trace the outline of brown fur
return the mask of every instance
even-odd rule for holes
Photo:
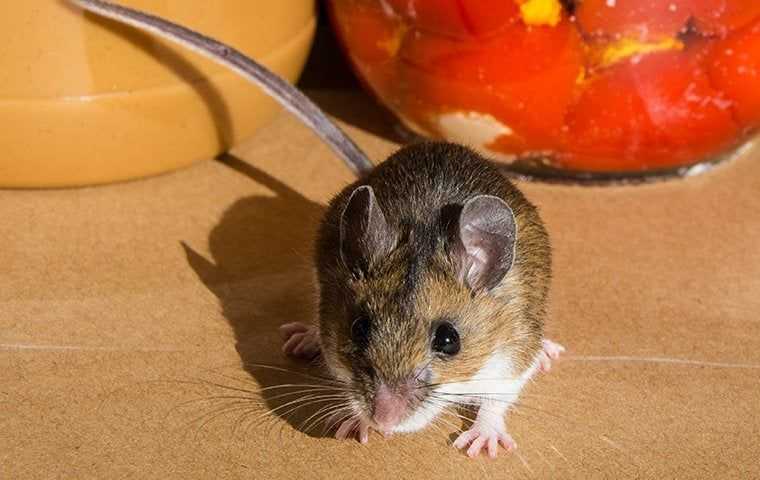
[[[317,246],[318,278],[321,290],[319,325],[325,362],[335,375],[354,384],[365,395],[357,400],[367,408],[378,378],[390,385],[401,385],[428,363],[438,382],[468,380],[498,348],[511,355],[517,376],[528,368],[541,347],[551,266],[549,239],[535,207],[487,161],[468,148],[446,143],[425,143],[402,148],[365,178],[347,187],[331,201],[320,231]],[[517,227],[515,261],[509,273],[493,291],[474,293],[457,279],[456,269],[448,234],[456,223],[458,210],[468,199],[481,194],[498,196],[514,211]],[[351,192],[360,185],[370,185],[399,242],[391,254],[373,263],[365,276],[350,272],[340,259],[340,218]],[[430,345],[434,323],[442,319],[454,322],[461,336],[461,351],[450,359],[433,356]],[[359,351],[351,340],[350,327],[357,315],[368,315],[372,323],[371,340],[366,350]]]

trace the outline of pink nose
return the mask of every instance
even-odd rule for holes
[[[391,432],[394,427],[400,422],[405,412],[407,403],[405,398],[401,395],[392,391],[384,384],[380,384],[377,389],[374,399],[373,421],[382,432]]]

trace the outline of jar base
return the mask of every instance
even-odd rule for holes
[[[729,151],[706,159],[693,164],[670,168],[635,171],[601,172],[569,170],[552,167],[544,158],[518,159],[510,163],[494,162],[505,176],[518,180],[551,183],[585,185],[631,185],[688,178],[699,175],[712,170],[716,167],[730,162],[735,159],[754,149],[760,141],[760,136],[755,136]]]
[[[574,185],[633,185],[687,178],[710,171],[717,166],[728,163],[760,145],[760,131],[729,151],[711,157],[693,164],[669,168],[634,171],[603,172],[572,170],[555,167],[547,156],[536,155],[529,157],[510,159],[505,155],[487,151],[480,151],[486,158],[490,159],[505,176],[515,180]],[[394,131],[404,143],[413,143],[430,140],[402,122],[395,122]],[[501,156],[502,160],[494,159]]]

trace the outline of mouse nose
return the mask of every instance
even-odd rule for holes
[[[400,421],[403,417],[406,410],[407,404],[406,398],[402,395],[393,391],[385,384],[381,383],[377,388],[374,396],[373,413],[372,419],[378,429],[383,433],[391,433],[393,429]]]

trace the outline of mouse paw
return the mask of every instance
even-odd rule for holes
[[[279,329],[284,341],[282,349],[285,354],[291,356],[302,359],[308,360],[312,359],[320,353],[319,333],[317,327],[298,322],[283,324]]]
[[[550,372],[552,360],[557,360],[561,353],[565,352],[565,347],[557,343],[547,339],[541,340],[543,349],[539,354],[538,360],[539,364],[539,369],[543,372]]]
[[[335,434],[335,439],[342,440],[358,437],[359,442],[365,445],[368,441],[370,424],[362,419],[352,418],[351,419],[345,420],[339,425]]]
[[[512,438],[504,429],[482,424],[476,421],[470,429],[460,434],[453,444],[454,447],[461,450],[467,446],[466,454],[471,458],[478,456],[483,449],[491,458],[496,458],[498,453],[499,445],[508,451],[512,451],[516,449],[516,443]]]

